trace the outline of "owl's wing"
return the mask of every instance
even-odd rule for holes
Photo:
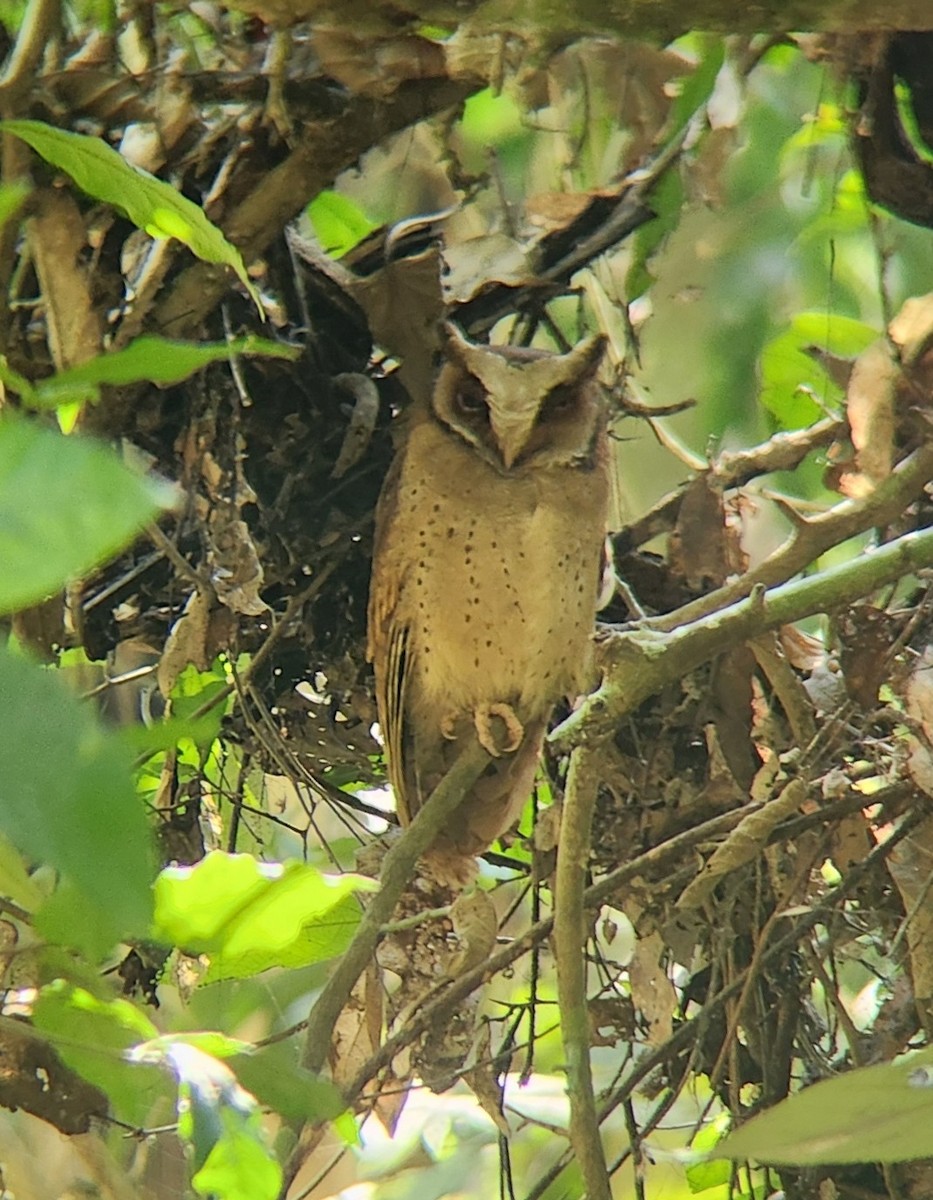
[[[393,476],[397,474],[398,457],[388,475],[376,513],[376,540],[369,601],[367,658],[374,664],[377,706],[386,755],[388,774],[401,819],[407,824],[411,814],[405,795],[403,756],[404,718],[410,648],[410,625],[403,619],[399,606],[404,570],[398,556],[393,553],[391,532],[396,508],[396,489],[393,485]]]

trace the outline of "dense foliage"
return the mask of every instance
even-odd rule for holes
[[[79,1192],[117,1198],[478,1195],[764,1197],[929,1196],[933,955],[929,616],[933,210],[933,33],[734,33],[593,27],[567,6],[558,32],[543,11],[506,33],[495,5],[277,4],[28,3],[2,5],[0,314],[0,838],[0,1193],[41,1200]],[[457,897],[417,871],[417,830],[395,831],[377,732],[364,631],[374,506],[408,396],[428,386],[445,318],[479,339],[566,348],[592,329],[605,333],[616,485],[593,694],[560,712],[521,825],[482,860],[477,888]],[[454,785],[432,800],[434,821],[456,820]]]

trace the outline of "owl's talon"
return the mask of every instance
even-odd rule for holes
[[[497,758],[506,753],[511,753],[518,749],[524,737],[524,727],[518,719],[510,705],[503,703],[496,703],[478,707],[474,713],[474,723],[478,740],[487,752]],[[506,740],[500,744],[492,729],[492,717],[499,717],[505,726]]]
[[[447,740],[456,740],[457,735],[456,728],[458,717],[456,712],[446,714],[441,718],[440,729],[442,736]]]

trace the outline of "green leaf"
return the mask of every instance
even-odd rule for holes
[[[841,403],[843,396],[842,390],[816,358],[805,352],[807,347],[816,346],[838,356],[853,358],[879,337],[877,332],[862,322],[833,313],[805,312],[796,315],[788,328],[766,345],[761,355],[761,402],[778,420],[783,429],[802,428],[823,416],[824,407]]]
[[[136,1047],[131,1055],[136,1062],[157,1063],[171,1069],[178,1079],[178,1134],[188,1144],[195,1169],[192,1184],[196,1192],[222,1200],[275,1200],[282,1183],[281,1168],[267,1147],[259,1112],[254,1097],[240,1085],[230,1068],[186,1039],[162,1037]]]
[[[700,1155],[700,1161],[690,1162],[685,1169],[686,1178],[692,1194],[697,1194],[727,1185],[732,1177],[734,1168],[732,1163],[718,1156],[712,1156],[711,1152],[717,1146],[728,1128],[730,1119],[728,1113],[722,1113],[697,1131],[691,1142],[691,1153]]]
[[[142,1126],[152,1115],[153,1104],[160,1095],[169,1098],[170,1092],[163,1074],[153,1067],[141,1068],[128,1061],[126,1052],[142,1040],[153,1036],[158,1032],[143,1013],[126,999],[101,1000],[82,989],[58,980],[40,990],[34,1007],[33,1020],[36,1028],[48,1035],[62,1058],[71,1068],[105,1092],[111,1101],[113,1116],[130,1124]]]
[[[187,739],[200,746],[208,745],[219,735],[223,713],[223,706],[218,704],[215,709],[196,720],[179,717],[174,717],[146,726],[141,724],[127,726],[118,730],[118,735],[134,753],[148,756],[158,752],[176,748],[183,739]],[[205,693],[201,703],[209,693]]]
[[[688,1165],[685,1170],[686,1179],[692,1194],[699,1194],[727,1184],[732,1176],[733,1166],[728,1160],[717,1158],[711,1161]]]
[[[666,238],[678,225],[685,195],[682,179],[676,171],[667,171],[661,177],[651,192],[650,203],[656,215],[653,219],[639,227],[634,236],[634,251],[631,264],[626,275],[626,294],[630,301],[643,295],[654,281],[654,277],[648,268],[648,262]]]
[[[133,474],[109,448],[88,438],[63,436],[29,421],[9,414],[0,419],[0,589],[0,613],[14,611],[48,596],[70,579],[83,574],[121,549],[170,500],[167,488]]]
[[[109,911],[122,936],[144,933],[151,916],[151,883],[154,866],[146,817],[131,784],[131,758],[120,742],[100,725],[89,706],[81,705],[52,673],[0,649],[0,831],[28,857],[62,871],[91,902]],[[72,915],[76,923],[82,920],[80,908]]]
[[[666,136],[671,138],[680,133],[703,105],[709,100],[725,58],[725,43],[723,38],[717,35],[702,35],[703,51],[695,70],[682,80],[679,93],[672,106]]]
[[[372,880],[358,875],[327,876],[302,863],[273,864],[259,863],[250,855],[230,855],[215,850],[194,866],[165,868],[156,882],[155,938],[211,959],[204,981],[254,975],[273,966],[297,967],[333,958],[346,948],[358,923],[361,911],[352,894],[362,890],[374,890],[378,885]]]
[[[202,716],[195,718],[194,714],[198,712],[228,688],[228,678],[223,668],[222,660],[217,659],[208,671],[201,672],[192,664],[188,664],[178,677],[172,689],[172,711],[175,718],[190,727],[193,740],[202,745],[209,743],[219,736],[224,712],[224,703],[219,699]]]
[[[340,258],[378,227],[351,199],[337,192],[326,190],[319,193],[308,205],[307,212],[317,238],[323,249],[334,258]]]
[[[31,189],[24,181],[14,181],[0,185],[0,227],[6,224],[20,209],[25,199],[30,193]]]
[[[714,1152],[717,1157],[752,1159],[765,1164],[791,1164],[801,1166],[874,1162],[891,1163],[933,1157],[933,1048],[896,1062],[852,1070],[799,1092],[757,1116],[721,1141]]]
[[[59,130],[42,122],[30,120],[7,120],[0,123],[0,128],[26,142],[47,162],[66,173],[87,194],[118,209],[134,224],[156,238],[176,237],[204,261],[226,265],[232,268],[262,313],[258,290],[249,278],[240,252],[206,216],[202,209],[182,195],[171,185],[132,165],[100,138]]]
[[[143,335],[119,351],[101,354],[79,365],[28,386],[26,393],[13,377],[6,380],[15,390],[22,392],[24,401],[35,407],[55,408],[67,403],[97,401],[101,385],[123,386],[144,381],[165,385],[176,384],[213,362],[226,360],[235,355],[272,357],[294,361],[300,354],[301,349],[250,335],[225,343],[198,343],[168,339],[153,335]]]
[[[6,838],[0,835],[0,894],[27,909],[34,911],[42,902],[42,894],[27,872],[22,857]]]
[[[198,1194],[222,1200],[277,1200],[283,1179],[282,1169],[265,1144],[258,1114],[248,1118],[239,1118],[238,1114],[226,1109],[222,1114],[223,1133],[217,1140],[200,1170],[192,1177],[192,1186]]]
[[[840,357],[855,357],[881,336],[876,329],[862,321],[836,313],[825,312],[802,312],[795,315],[791,323],[791,328],[803,346],[814,345]]]
[[[230,1065],[243,1085],[264,1105],[290,1121],[333,1121],[340,1117],[346,1106],[340,1091],[333,1083],[306,1070],[297,1063],[294,1046],[281,1041],[251,1053],[243,1053],[230,1061]]]
[[[62,881],[53,893],[44,902],[35,914],[34,920],[36,931],[48,944],[67,948],[90,963],[102,963],[121,939],[122,931],[118,911],[93,899],[80,887],[67,879]]]
[[[178,1044],[194,1047],[203,1054],[215,1059],[222,1060],[247,1053],[251,1050],[252,1044],[241,1039],[234,1038],[217,1031],[210,1030],[187,1033],[176,1033],[150,1039],[145,1048],[147,1056],[164,1061],[171,1047]]]

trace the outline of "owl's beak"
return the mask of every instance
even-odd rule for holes
[[[503,414],[498,420],[493,414],[491,423],[505,470],[509,471],[525,449],[534,425],[534,417],[530,420],[526,417],[510,415],[511,419]]]

